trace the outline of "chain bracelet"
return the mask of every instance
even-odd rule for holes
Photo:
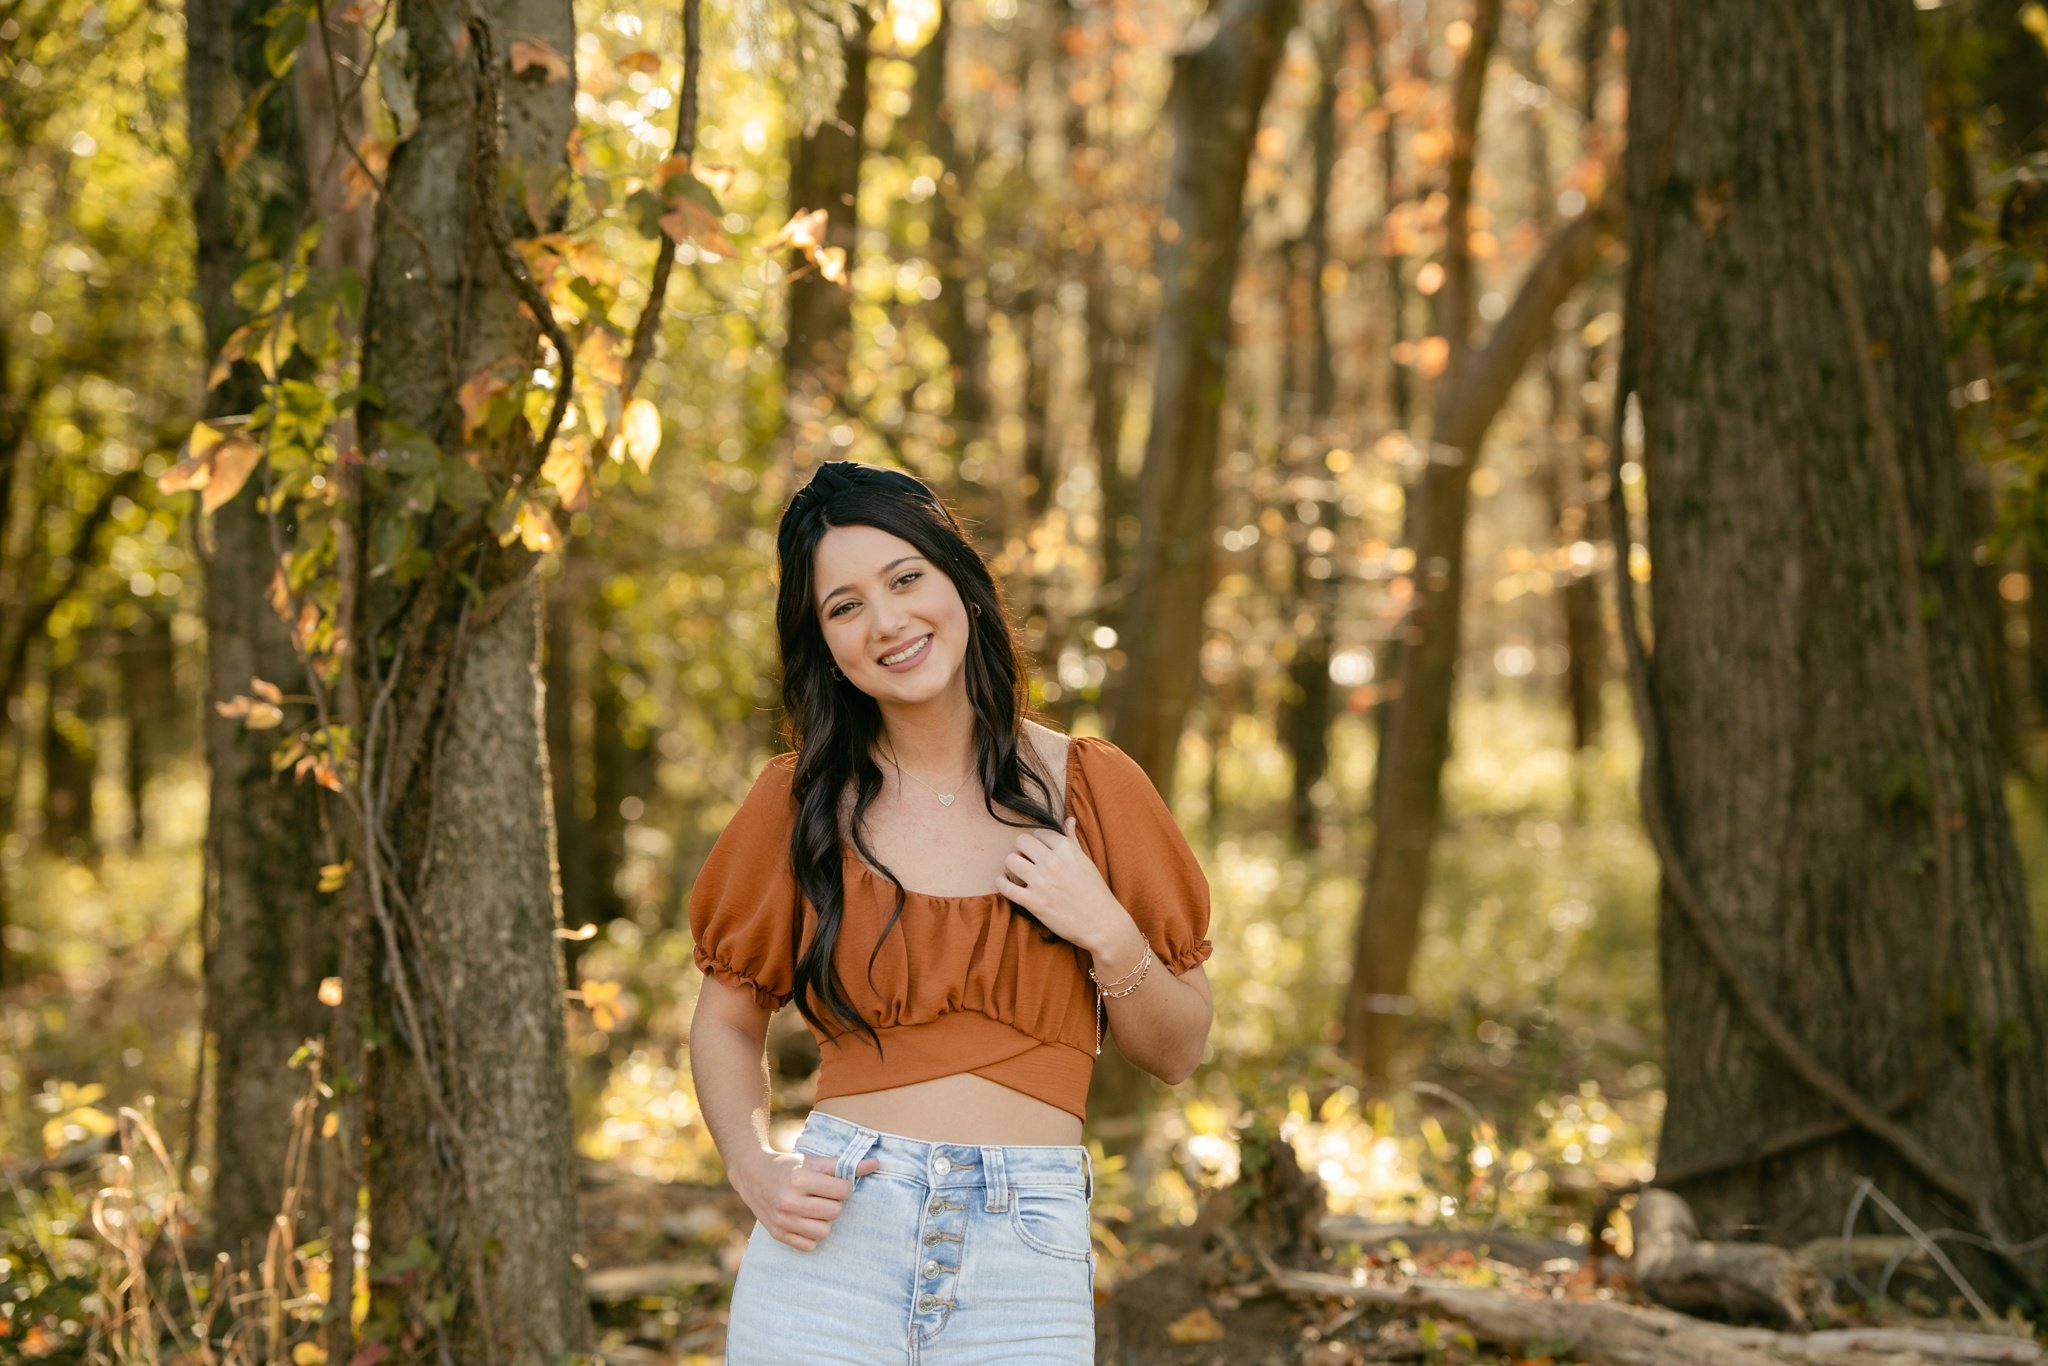
[[[1087,969],[1089,977],[1100,987],[1106,990],[1119,985],[1144,969],[1151,960],[1153,954],[1148,939],[1145,943],[1145,950],[1137,964],[1133,968],[1114,980],[1104,983],[1095,972],[1092,966]]]
[[[1095,1052],[1100,1057],[1101,1051],[1105,1007],[1104,1003],[1107,996],[1123,997],[1137,990],[1149,974],[1149,968],[1154,959],[1152,950],[1148,940],[1138,965],[1110,985],[1116,985],[1137,974],[1137,980],[1121,990],[1107,991],[1096,976],[1092,968],[1088,969],[1089,977],[1097,983],[1097,1022]]]

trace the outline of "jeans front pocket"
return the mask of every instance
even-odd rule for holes
[[[1010,1193],[1011,1224],[1019,1239],[1034,1250],[1064,1260],[1086,1262],[1092,1253],[1092,1232],[1088,1199],[1082,1188],[1066,1186],[1026,1186],[1013,1188]]]

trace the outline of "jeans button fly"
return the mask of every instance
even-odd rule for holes
[[[951,1170],[952,1164],[946,1157],[942,1156],[933,1159],[933,1169],[937,1174],[944,1175]]]
[[[927,1294],[921,1296],[918,1302],[918,1306],[920,1310],[928,1312],[934,1308],[936,1304],[936,1300],[934,1296]]]
[[[940,1240],[941,1235],[937,1231],[933,1231],[926,1234],[923,1241],[926,1246],[935,1246]]]
[[[946,1203],[943,1197],[935,1196],[928,1205],[928,1212],[935,1215],[944,1211]]]
[[[923,1273],[926,1278],[931,1278],[935,1277],[939,1274],[940,1268],[939,1264],[934,1260],[929,1260],[924,1264]]]

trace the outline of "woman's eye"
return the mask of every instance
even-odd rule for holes
[[[899,577],[896,582],[896,586],[900,586],[904,583],[915,579],[921,577],[921,571],[910,571]]]

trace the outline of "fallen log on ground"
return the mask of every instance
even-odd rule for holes
[[[1833,1308],[1827,1278],[1779,1246],[1762,1242],[1728,1243],[1702,1240],[1691,1207],[1673,1191],[1653,1187],[1642,1190],[1629,1217],[1634,1239],[1633,1277],[1648,1297],[1662,1305],[1688,1313],[1708,1312],[1742,1320],[1762,1319],[1784,1328],[1803,1328]]]
[[[1379,1249],[1398,1241],[1415,1251],[1444,1248],[1465,1250],[1530,1271],[1543,1270],[1548,1264],[1563,1259],[1582,1262],[1590,1251],[1585,1245],[1508,1230],[1463,1229],[1374,1222],[1353,1214],[1330,1214],[1320,1220],[1315,1231],[1324,1242],[1333,1246],[1355,1246],[1365,1249]]]
[[[1268,1267],[1273,1286],[1286,1294],[1335,1299],[1455,1319],[1485,1341],[1515,1350],[1533,1343],[1570,1344],[1567,1355],[1590,1366],[1813,1366],[1919,1366],[1947,1362],[1998,1363],[2002,1366],[2038,1366],[2048,1362],[2048,1353],[2030,1339],[1993,1334],[1914,1329],[1868,1329],[1797,1333],[1710,1323],[1666,1309],[1633,1305],[1615,1300],[1557,1300],[1456,1283],[1417,1280],[1401,1286],[1367,1286],[1340,1275]]]

